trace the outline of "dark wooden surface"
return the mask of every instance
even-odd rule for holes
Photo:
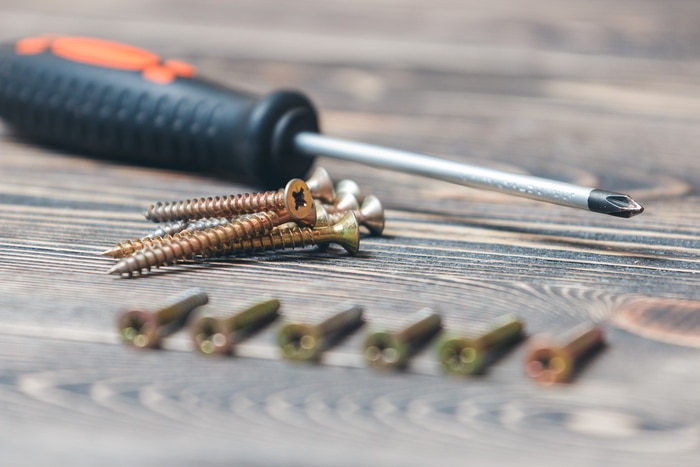
[[[388,207],[386,236],[363,239],[359,256],[353,258],[336,249],[185,264],[131,280],[105,274],[113,262],[98,254],[116,241],[140,236],[152,226],[140,214],[150,202],[249,191],[251,187],[205,176],[117,165],[35,147],[4,130],[0,136],[0,448],[3,465],[427,465],[700,465],[700,316],[698,210],[700,87],[699,5],[692,1],[367,1],[106,2],[30,0],[0,3],[0,40],[45,32],[93,35],[128,42],[195,63],[204,74],[230,85],[263,93],[281,87],[302,89],[318,104],[327,134],[435,154],[443,157],[630,193],[648,208],[641,217],[623,220],[335,161],[319,160],[335,178],[353,178]],[[397,325],[408,314],[428,305],[441,311],[450,329],[472,331],[506,312],[519,313],[531,333],[560,332],[580,322],[602,323],[610,346],[568,386],[541,389],[523,377],[523,346],[507,355],[482,378],[463,379],[440,376],[432,350],[422,354],[405,374],[380,374],[364,369],[358,351],[361,333],[345,342],[318,366],[291,365],[276,358],[272,328],[241,347],[237,359],[205,359],[192,353],[184,334],[169,340],[163,352],[137,352],[118,344],[115,329],[116,314],[129,305],[149,306],[191,285],[203,287],[222,314],[264,295],[278,296],[289,319],[317,320],[345,298],[361,303],[374,326]]]

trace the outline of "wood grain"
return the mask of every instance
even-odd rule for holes
[[[130,280],[105,274],[114,262],[98,254],[117,241],[138,237],[153,227],[141,214],[151,202],[246,192],[253,188],[215,176],[127,166],[35,146],[0,127],[0,433],[0,450],[9,465],[83,464],[194,465],[427,465],[463,465],[466,459],[478,465],[697,465],[700,454],[700,354],[698,348],[700,214],[697,124],[700,117],[698,6],[690,1],[448,1],[308,1],[102,2],[29,0],[20,5],[0,3],[0,40],[49,31],[119,39],[193,62],[202,73],[224,83],[263,93],[281,87],[301,89],[317,102],[326,134],[439,155],[451,159],[630,193],[647,207],[643,216],[623,220],[333,160],[318,160],[336,179],[352,178],[388,207],[385,236],[363,238],[357,258],[337,248],[189,262]],[[317,321],[345,299],[362,304],[371,327],[398,327],[409,314],[427,305],[439,309],[449,329],[472,334],[507,312],[523,317],[528,334],[561,332],[582,321],[604,325],[609,345],[569,386],[543,389],[524,379],[522,345],[509,353],[482,378],[457,379],[441,376],[432,347],[419,355],[406,374],[381,374],[364,369],[359,349],[364,330],[328,353],[320,366],[289,365],[277,357],[274,326],[240,346],[234,359],[208,359],[194,355],[184,333],[168,340],[162,352],[137,352],[119,345],[115,330],[117,313],[130,306],[149,306],[188,286],[204,287],[216,312],[226,314],[263,295],[279,297],[287,320]]]

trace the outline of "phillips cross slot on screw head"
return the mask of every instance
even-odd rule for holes
[[[0,63],[14,73],[0,73],[0,118],[17,133],[37,141],[74,149],[86,154],[142,164],[158,165],[202,172],[235,173],[239,178],[268,187],[278,186],[290,178],[303,177],[310,168],[316,156],[325,156],[437,179],[475,188],[485,189],[620,217],[631,217],[642,212],[644,208],[628,195],[526,175],[522,175],[455,162],[417,153],[342,140],[320,135],[316,109],[307,97],[297,91],[277,91],[261,97],[234,90],[197,77],[195,68],[182,62],[162,59],[152,52],[116,42],[86,37],[46,35],[27,38],[0,46]]]

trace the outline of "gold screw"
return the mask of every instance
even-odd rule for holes
[[[300,210],[311,205],[311,194],[308,186],[302,179],[291,179],[283,190],[254,193],[223,197],[205,198],[198,199],[163,203],[159,202],[149,208],[145,214],[146,218],[155,222],[212,217],[230,217],[245,214],[266,211],[277,211],[285,209],[291,213],[295,213]]]
[[[332,181],[327,171],[321,167],[317,167],[306,182],[313,198],[329,203],[333,202],[336,196]]]
[[[156,307],[155,311],[150,312],[141,310],[129,310],[121,314],[118,320],[118,327],[123,341],[138,348],[158,348],[163,338],[175,332],[184,326],[192,310],[208,302],[208,296],[201,289],[195,288],[183,291]]]
[[[440,361],[445,372],[452,374],[468,375],[481,373],[497,352],[503,351],[522,339],[523,335],[523,322],[517,318],[508,315],[498,319],[488,330],[477,337],[450,337],[443,339],[439,346],[438,352]]]
[[[429,341],[442,327],[441,316],[427,308],[419,311],[409,318],[411,324],[396,332],[385,331],[375,332],[369,335],[365,340],[363,354],[368,364],[375,369],[404,369],[410,357]]]
[[[211,316],[202,316],[196,319],[191,327],[191,335],[195,348],[200,352],[207,355],[212,354],[221,354],[226,355],[231,354],[235,345],[277,318],[280,302],[276,299],[269,299],[252,304],[241,311],[227,318],[218,318]],[[205,307],[201,307],[199,311],[206,312]]]
[[[605,345],[603,329],[597,326],[584,323],[573,328],[563,335],[561,339],[555,340],[545,335],[536,336],[529,347],[526,357],[525,371],[528,376],[543,385],[548,385],[570,381],[573,377],[576,369],[586,360]]]
[[[302,323],[289,323],[281,328],[278,335],[278,341],[283,357],[291,360],[312,361],[318,361],[322,352],[339,341],[343,337],[355,330],[363,324],[363,309],[356,305],[352,306],[330,317],[318,324],[314,325]]]
[[[362,201],[362,194],[361,189],[358,184],[354,181],[349,179],[343,179],[338,182],[335,187],[336,196],[344,193],[348,193],[353,195],[358,201]]]
[[[385,226],[385,218],[383,206],[377,197],[373,195],[367,195],[358,210],[354,210],[360,225],[366,227],[369,231],[371,235],[381,235]],[[330,223],[335,221],[343,214],[338,212],[328,214]]]

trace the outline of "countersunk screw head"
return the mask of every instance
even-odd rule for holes
[[[536,336],[529,347],[526,357],[525,371],[528,376],[543,385],[549,385],[571,381],[577,369],[590,357],[605,345],[603,329],[597,326],[585,323],[569,330],[560,340],[556,340],[549,336],[545,335]]]
[[[328,203],[332,203],[336,195],[330,175],[323,167],[317,167],[306,181],[306,183],[310,190],[312,197]]]
[[[335,189],[336,197],[340,196],[339,195],[347,193],[353,195],[358,201],[362,201],[362,194],[360,186],[353,180],[349,179],[344,179],[339,181],[336,185]]]
[[[285,208],[293,220],[301,222],[305,224],[310,225],[314,223],[316,215],[310,189],[304,181],[300,179],[292,179],[286,185],[284,191],[284,196]]]

